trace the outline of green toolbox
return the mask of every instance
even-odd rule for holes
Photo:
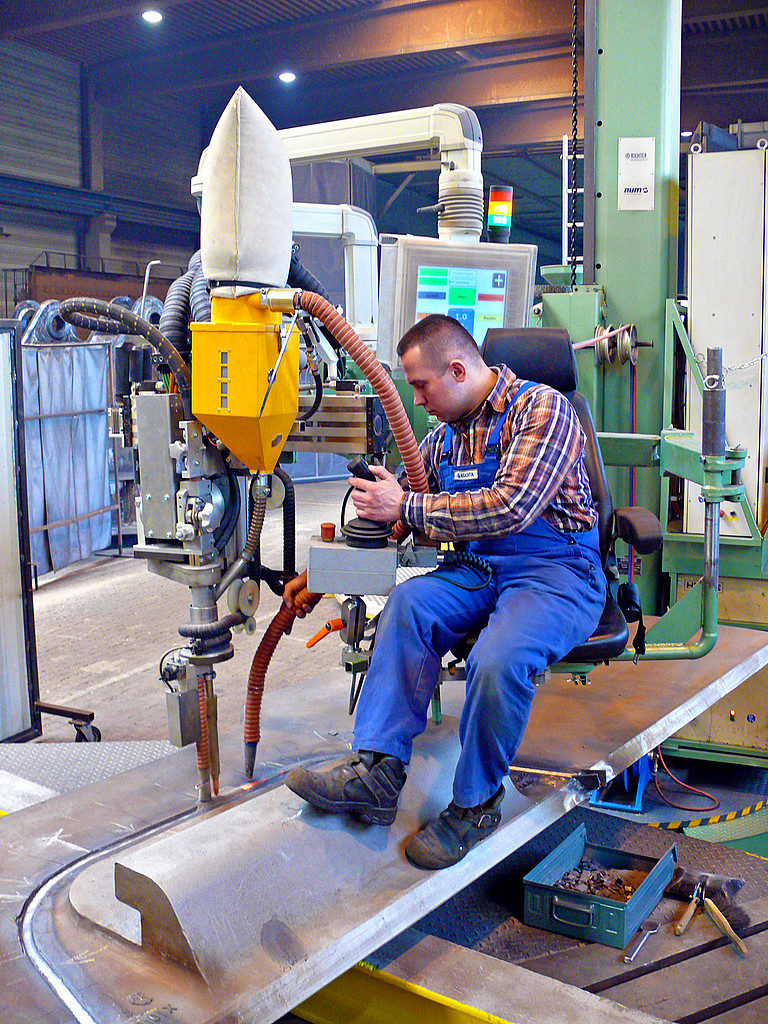
[[[672,846],[660,860],[618,850],[587,844],[586,827],[582,824],[524,877],[524,924],[623,949],[657,905],[672,876],[677,860],[676,845]],[[605,869],[625,872],[636,880],[633,893],[627,902],[587,892],[564,889],[555,885],[569,872],[577,871],[582,860],[595,862]]]

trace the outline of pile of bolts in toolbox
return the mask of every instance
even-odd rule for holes
[[[582,860],[577,868],[567,871],[560,880],[556,882],[554,887],[576,892],[581,892],[618,901],[627,902],[635,891],[637,887],[627,884],[625,876],[626,872],[619,869],[611,869],[590,860]]]

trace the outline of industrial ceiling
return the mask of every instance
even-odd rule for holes
[[[144,6],[115,0],[18,0],[0,12],[0,36],[81,62],[90,101],[101,106],[175,102],[199,120],[202,144],[236,85],[242,84],[279,128],[443,101],[464,103],[477,111],[483,129],[486,183],[511,181],[516,187],[516,214],[532,232],[555,239],[559,230],[560,192],[559,138],[570,132],[572,0],[203,0],[157,0],[163,23],[152,27],[140,19]],[[731,123],[768,120],[768,0],[683,0],[681,125],[691,130],[702,120],[727,128]],[[417,174],[407,185],[429,197],[435,186],[433,174]],[[298,78],[289,88],[278,80],[278,74],[289,68]],[[394,174],[391,183],[402,183],[403,175]]]

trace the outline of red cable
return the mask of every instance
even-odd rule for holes
[[[675,776],[665,763],[659,747],[657,753],[660,762],[664,770],[674,782],[684,789],[702,796],[713,803],[711,807],[698,808],[678,803],[673,801],[664,794],[658,784],[657,776],[654,772],[654,785],[662,800],[670,806],[679,809],[697,812],[717,809],[720,805],[720,801],[712,795],[701,789],[689,785],[683,782]]]
[[[635,365],[630,362],[630,383],[631,405],[631,432],[636,434],[637,418],[637,408],[636,399],[637,389],[635,373]],[[635,576],[635,563],[634,550],[630,547],[628,551],[629,562],[628,571],[628,582],[633,584]],[[635,501],[635,466],[630,469],[630,505],[634,507]]]

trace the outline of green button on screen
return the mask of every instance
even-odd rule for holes
[[[449,288],[449,301],[451,305],[474,306],[476,299],[476,293],[475,289],[467,288]]]

